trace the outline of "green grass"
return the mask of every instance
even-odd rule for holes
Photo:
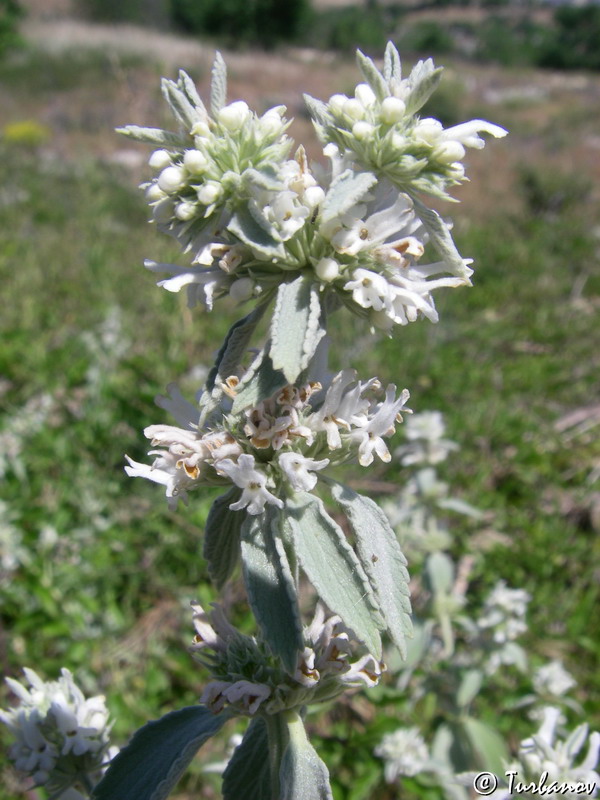
[[[3,672],[15,675],[27,664],[49,678],[67,665],[89,692],[105,692],[116,719],[115,738],[122,741],[143,721],[196,700],[205,677],[184,649],[192,634],[187,602],[196,597],[208,604],[214,597],[201,555],[203,525],[212,497],[193,495],[189,509],[168,513],[161,488],[124,476],[123,453],[142,460],[147,447],[142,428],[165,418],[152,399],[174,380],[191,396],[198,389],[189,370],[210,360],[237,311],[222,304],[211,316],[199,309],[187,311],[184,298],[161,291],[141,265],[143,258],[178,260],[177,248],[150,228],[141,195],[121,169],[93,160],[67,164],[40,155],[39,150],[5,146],[0,153],[5,188],[0,202],[0,279],[3,289],[0,341],[2,434],[29,401],[47,393],[53,398],[47,417],[24,438],[20,462],[8,466],[1,492],[26,554],[14,575],[0,573]],[[373,339],[359,322],[347,318],[335,329],[334,362],[409,388],[413,410],[438,409],[445,414],[449,436],[462,446],[443,472],[456,494],[489,514],[489,526],[503,534],[507,544],[488,547],[476,565],[472,590],[478,600],[501,578],[532,593],[527,641],[536,663],[558,654],[579,681],[577,696],[591,720],[600,721],[599,643],[589,627],[598,613],[600,549],[590,509],[594,493],[588,479],[600,453],[591,433],[569,437],[556,431],[555,422],[570,410],[592,405],[600,354],[592,336],[600,286],[592,267],[599,243],[592,233],[594,211],[583,190],[561,205],[543,199],[557,189],[539,179],[524,211],[457,227],[461,251],[476,259],[474,287],[439,295],[440,324],[414,323],[390,339]],[[352,753],[370,752],[393,719],[407,712],[405,700],[373,693],[379,721],[341,704],[322,745],[336,774],[336,798],[390,798],[373,758],[356,767]],[[487,719],[524,691],[528,681],[515,677],[480,699],[477,712]],[[101,344],[102,325],[117,310],[121,348]],[[228,592],[238,621],[248,628],[242,592],[233,586]],[[470,551],[472,526],[457,521],[458,553]],[[403,482],[402,471],[380,465],[368,479]],[[82,80],[99,80],[104,67],[94,60]],[[516,724],[507,711],[497,723],[507,736]],[[35,79],[15,75],[14,92],[19,93]],[[421,787],[408,785],[409,796],[430,797]],[[465,211],[458,206],[453,216],[465,219]],[[0,704],[10,702],[2,688]]]

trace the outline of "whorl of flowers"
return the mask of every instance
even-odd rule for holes
[[[387,48],[384,76],[360,53],[359,64],[367,81],[357,86],[354,99],[334,94],[328,105],[307,97],[308,106],[330,163],[329,175],[310,167],[302,146],[290,160],[291,141],[285,134],[284,106],[273,108],[258,117],[242,100],[226,103],[226,69],[219,54],[213,70],[210,111],[206,108],[189,77],[182,71],[177,82],[164,80],[162,90],[179,125],[179,133],[129,125],[120,131],[126,135],[159,146],[149,158],[156,177],[143,185],[154,221],[159,229],[175,237],[192,257],[191,266],[145,261],[150,270],[171,275],[158,283],[173,293],[186,286],[191,306],[201,299],[210,310],[216,298],[227,295],[240,302],[260,298],[261,303],[269,301],[281,283],[302,275],[320,289],[321,302],[331,308],[341,305],[368,319],[371,325],[388,331],[424,316],[435,323],[438,317],[431,291],[468,284],[472,272],[453,244],[449,226],[413,194],[424,191],[446,197],[445,188],[465,179],[461,163],[465,146],[482,147],[481,131],[502,137],[507,131],[479,119],[447,130],[435,119],[419,119],[416,113],[434,89],[440,74],[429,61],[419,63],[407,79],[401,80],[398,54],[391,44]],[[442,258],[437,262],[420,264],[428,240]]]
[[[9,729],[16,739],[9,751],[17,769],[31,776],[37,785],[45,785],[49,792],[60,792],[76,786],[88,788],[99,778],[113,753],[109,748],[109,717],[103,696],[86,698],[76,685],[69,670],[63,668],[59,680],[44,682],[32,669],[24,668],[29,688],[9,677],[5,680],[20,700],[20,706],[7,710],[0,710],[0,719]]]
[[[586,723],[580,725],[570,733],[560,729],[561,711],[553,706],[548,706],[543,709],[543,720],[537,733],[521,742],[517,759],[509,765],[505,774],[514,778],[512,786],[515,781],[538,786],[541,776],[545,776],[544,795],[550,797],[564,797],[568,798],[581,797],[585,787],[585,796],[596,797],[600,786],[600,776],[597,770],[600,758],[600,732],[590,732]],[[494,793],[495,800],[508,800],[512,797],[531,796],[527,793],[519,792],[510,793],[510,783],[508,788],[501,788]],[[581,759],[582,752],[587,744],[587,750]]]
[[[328,701],[351,687],[375,686],[386,666],[367,652],[355,660],[353,643],[339,616],[327,616],[323,607],[319,603],[312,623],[304,629],[305,649],[299,654],[296,671],[291,675],[283,670],[279,661],[272,656],[264,644],[252,637],[241,634],[228,622],[222,608],[215,603],[208,613],[197,603],[192,603],[194,624],[196,631],[191,650],[199,661],[209,670],[213,679],[206,685],[200,700],[216,714],[226,706],[232,706],[240,714],[252,716],[259,711],[273,715],[285,709],[294,709],[310,703]]]
[[[306,98],[318,121],[317,130],[324,144],[332,142],[348,153],[364,168],[379,172],[399,188],[424,192],[448,199],[447,189],[466,180],[463,164],[466,147],[483,148],[485,143],[478,133],[485,133],[501,138],[508,132],[501,127],[482,120],[474,120],[445,129],[435,118],[420,118],[417,114],[435,90],[441,77],[441,68],[436,69],[432,60],[419,61],[407,78],[403,79],[398,53],[390,43],[386,50],[383,73],[378,71],[372,61],[359,52],[358,63],[367,82],[358,84],[352,98],[342,94],[334,94],[326,104]]]
[[[428,748],[417,727],[400,728],[384,736],[381,742],[374,750],[375,755],[383,759],[385,763],[384,770],[385,778],[388,783],[394,783],[401,776],[414,776],[430,768],[431,758]]]
[[[223,412],[220,427],[200,429],[198,425],[199,411],[185,401],[173,387],[171,398],[160,398],[160,404],[170,410],[183,427],[152,425],[145,429],[145,434],[156,448],[149,452],[156,457],[151,467],[129,459],[128,475],[143,477],[164,485],[170,505],[176,505],[179,498],[187,503],[187,492],[200,486],[231,484],[241,490],[239,498],[228,507],[235,511],[244,509],[251,515],[262,514],[267,503],[282,508],[282,497],[294,492],[310,492],[316,487],[319,471],[355,458],[363,466],[370,466],[376,456],[386,463],[392,458],[384,440],[395,432],[395,425],[409,396],[406,389],[396,398],[396,387],[390,384],[384,392],[377,378],[362,382],[357,380],[355,370],[343,370],[333,377],[325,388],[318,382],[310,382],[300,386],[287,385],[269,398],[235,415],[226,410],[231,407],[226,394],[222,403]],[[234,397],[238,379],[234,375],[225,382],[224,389]]]

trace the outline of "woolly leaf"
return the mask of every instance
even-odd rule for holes
[[[314,122],[324,127],[331,123],[332,120],[326,104],[319,100],[307,94],[303,94],[303,98],[308,109],[311,117]]]
[[[359,50],[357,50],[357,64],[363,76],[373,91],[380,102],[389,95],[389,88],[386,81],[370,58],[366,56]]]
[[[228,230],[242,242],[260,254],[269,258],[283,257],[285,252],[280,240],[274,228],[270,231],[265,228],[261,221],[257,220],[257,215],[251,212],[247,204],[235,212],[227,226]]]
[[[163,78],[161,82],[162,92],[177,119],[179,120],[185,129],[189,132],[200,118],[200,116],[188,99],[185,93],[178,87],[176,83],[168,79]]]
[[[418,198],[411,194],[416,213],[421,220],[430,237],[431,243],[442,258],[451,272],[459,277],[463,278],[466,284],[470,284],[469,278],[471,271],[458,251],[452,237],[448,226],[437,212],[423,204]]]
[[[463,675],[456,697],[456,702],[459,708],[463,708],[470,704],[477,695],[482,685],[484,679],[484,675],[482,671],[477,669],[468,669]]]
[[[288,722],[289,740],[281,761],[280,770],[280,800],[333,800],[329,779],[329,771],[307,738],[303,723],[297,714]]]
[[[348,168],[332,182],[324,201],[321,211],[321,221],[326,222],[345,213],[360,200],[377,181],[376,175],[367,172],[357,173]]]
[[[268,354],[270,343],[268,342],[251,364],[237,388],[231,412],[236,415],[249,406],[255,406],[263,400],[271,396],[276,392],[286,386],[288,382],[282,372],[275,370]]]
[[[116,132],[136,141],[163,146],[181,148],[185,147],[187,143],[185,138],[182,135],[156,128],[143,127],[135,125],[129,125],[115,129]]]
[[[180,69],[178,84],[181,89],[185,94],[190,103],[195,107],[201,117],[206,119],[208,116],[207,111],[203,102],[197,91],[196,86],[188,74],[184,71]]]
[[[409,575],[406,567],[407,563],[396,537],[385,514],[379,506],[369,498],[358,494],[340,484],[332,484],[332,495],[342,507],[349,520],[356,538],[356,548],[362,565],[369,578],[389,634],[405,659],[407,656],[406,638],[412,635],[411,610],[409,595]]]
[[[300,492],[286,502],[289,514],[283,517],[285,528],[289,533],[302,568],[326,605],[342,618],[343,622],[377,659],[381,657],[381,642],[378,630],[383,626],[377,603],[366,574],[340,527],[327,513],[321,500],[307,493]]]
[[[273,654],[280,657],[285,668],[291,673],[295,671],[299,652],[304,648],[301,622],[297,599],[297,590],[279,533],[278,516],[277,510],[268,508],[264,515],[256,516],[247,515],[241,530],[241,552],[244,580],[250,604],[263,636]]]
[[[191,706],[170,713],[158,720],[150,722],[137,731],[130,742],[115,758],[99,784],[93,789],[92,800],[165,800],[194,757],[197,751],[206,740],[217,733],[230,716],[228,713],[214,714],[205,706]]]
[[[428,588],[433,594],[440,595],[448,594],[451,590],[455,576],[455,570],[453,562],[445,553],[437,552],[433,552],[427,558],[424,570]]]
[[[498,775],[504,774],[505,765],[509,760],[509,754],[503,737],[495,730],[479,720],[469,717],[463,717],[459,723],[476,758],[477,765],[482,769],[488,770]]]
[[[213,503],[209,512],[205,528],[203,555],[208,564],[208,569],[211,579],[217,588],[221,589],[230,576],[234,569],[238,559],[240,543],[240,531],[244,516],[238,512],[229,509],[229,505],[236,502],[239,498],[241,491],[238,487],[232,487],[227,493],[217,498]]]
[[[321,311],[319,295],[315,284],[308,278],[301,275],[291,282],[282,284],[279,288],[271,326],[271,345],[270,354],[274,367],[282,371],[289,383],[293,383],[299,375],[307,366],[325,332],[321,326]]]
[[[397,49],[390,40],[387,44],[384,56],[384,62],[383,73],[384,79],[390,83],[399,83],[401,79],[401,63],[399,53]]]
[[[226,104],[227,90],[227,70],[225,62],[219,51],[217,51],[215,57],[212,69],[212,76],[210,92],[210,102],[212,115],[216,117],[220,109]]]
[[[241,362],[247,350],[252,335],[266,308],[266,304],[261,304],[245,317],[235,323],[228,332],[225,339],[218,352],[213,366],[209,373],[206,383],[207,390],[211,392],[218,377],[224,380],[235,373]]]
[[[406,100],[406,113],[411,115],[416,113],[427,101],[431,96],[437,87],[441,79],[443,68],[435,68],[431,59],[424,61],[419,61],[412,71],[409,77],[410,92]]]
[[[222,788],[223,800],[263,800],[270,796],[271,790],[269,758],[269,745],[266,725],[264,719],[257,716],[252,719],[244,735],[242,742],[235,750],[223,774],[223,781]]]

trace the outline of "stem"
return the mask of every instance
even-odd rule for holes
[[[267,728],[269,749],[269,767],[271,783],[271,800],[279,800],[280,792],[280,780],[279,775],[281,762],[284,752],[289,740],[287,712],[282,712],[272,715],[266,714],[264,717]]]

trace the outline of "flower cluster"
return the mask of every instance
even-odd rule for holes
[[[556,698],[560,698],[577,685],[575,680],[571,674],[566,670],[561,662],[557,660],[553,660],[537,668],[533,676],[533,686],[536,693],[541,696],[550,696]]]
[[[100,777],[107,763],[115,753],[109,747],[109,735],[110,727],[104,697],[99,696],[86,699],[67,669],[62,669],[58,681],[45,682],[32,670],[25,667],[24,672],[29,685],[28,689],[13,678],[6,681],[22,703],[16,708],[0,712],[0,719],[17,739],[9,751],[17,769],[30,775],[37,785],[44,785],[51,792],[61,793],[72,787],[88,788]]]
[[[238,713],[252,717],[259,709],[270,714],[312,703],[330,700],[348,688],[363,686],[371,687],[377,684],[386,666],[368,652],[353,662],[353,646],[348,632],[343,626],[339,616],[327,616],[323,607],[318,603],[313,621],[304,631],[305,648],[298,656],[297,667],[293,675],[286,673],[263,645],[252,637],[241,635],[227,620],[221,607],[214,603],[212,611],[208,613],[197,603],[193,603],[193,618],[196,634],[191,650],[209,670],[214,678],[205,687],[200,700],[216,714],[227,705],[234,707]]]
[[[519,666],[524,666],[525,654],[515,640],[528,630],[525,617],[530,597],[529,593],[522,589],[512,589],[507,587],[504,581],[499,581],[486,599],[482,614],[475,622],[476,636],[483,648],[490,651],[485,666],[485,671],[492,675],[500,666],[513,664]]]
[[[438,318],[432,290],[468,284],[472,272],[452,244],[448,226],[409,193],[423,190],[444,195],[444,187],[465,179],[461,163],[465,146],[483,147],[480,131],[503,137],[505,130],[479,119],[447,130],[435,119],[418,119],[412,98],[436,71],[429,62],[417,66],[408,79],[381,77],[370,60],[358,61],[363,71],[367,61],[371,84],[358,84],[354,98],[334,94],[328,105],[306,98],[330,165],[329,173],[316,167],[311,170],[302,146],[290,160],[291,141],[285,134],[284,106],[275,107],[258,117],[241,99],[226,104],[226,71],[219,55],[214,66],[210,114],[187,75],[181,72],[177,83],[165,80],[162,90],[181,128],[180,133],[129,126],[120,130],[133,138],[160,145],[149,158],[156,177],[143,185],[154,221],[159,229],[175,237],[192,257],[190,266],[145,261],[149,270],[170,275],[158,284],[173,293],[186,286],[190,306],[201,299],[210,310],[216,298],[229,295],[238,303],[254,298],[268,303],[277,287],[293,273],[305,274],[323,291],[375,326],[388,331],[424,316],[435,323]],[[429,264],[418,263],[430,238],[443,259]],[[437,217],[433,230],[424,217]],[[386,58],[397,51],[390,44]]]
[[[600,732],[590,732],[587,724],[582,724],[569,734],[559,734],[559,728],[561,713],[557,707],[548,706],[543,709],[543,721],[537,733],[521,742],[517,760],[510,764],[505,774],[513,778],[507,787],[500,788],[493,794],[494,800],[509,800],[513,797],[531,796],[540,792],[534,790],[531,794],[525,789],[519,791],[518,784],[538,788],[541,779],[545,783],[543,794],[548,797],[580,797],[584,791],[587,796],[596,797],[600,786],[600,776],[597,770],[600,758]],[[587,741],[587,753],[580,762],[576,762]]]
[[[417,727],[400,728],[384,736],[381,742],[375,749],[374,754],[385,761],[384,770],[385,779],[389,783],[395,783],[400,776],[414,776],[429,769],[431,764],[431,757],[427,746]]]
[[[441,74],[430,59],[418,62],[408,77],[402,80],[399,60],[392,47],[388,45],[384,74],[379,73],[371,61],[359,53],[359,65],[369,82],[357,84],[353,98],[340,93],[333,95],[327,104],[319,107],[319,135],[326,144],[332,142],[351,154],[366,169],[379,171],[395,185],[406,190],[412,189],[447,198],[447,189],[466,180],[463,163],[466,147],[483,148],[485,143],[479,134],[486,133],[498,138],[506,135],[507,131],[499,126],[483,120],[474,120],[445,129],[440,121],[433,118],[420,118],[415,114],[424,104],[436,87]]]
[[[318,473],[330,464],[335,465],[356,457],[362,466],[369,466],[376,456],[386,463],[392,458],[384,439],[393,434],[409,395],[406,389],[396,398],[396,387],[390,384],[384,392],[377,378],[361,383],[353,370],[344,370],[333,377],[325,388],[318,381],[296,386],[287,385],[272,396],[236,415],[227,412],[227,403],[223,403],[222,427],[198,429],[198,409],[185,402],[176,389],[171,389],[171,398],[160,398],[160,404],[170,410],[183,427],[153,425],[146,428],[145,434],[159,450],[150,451],[156,458],[151,466],[128,459],[130,465],[125,468],[129,475],[143,477],[166,486],[166,493],[171,505],[176,505],[178,497],[187,503],[187,492],[200,486],[231,484],[241,490],[239,498],[229,506],[233,510],[245,509],[251,515],[262,514],[267,503],[281,508],[286,494],[299,491],[312,491],[317,483]],[[239,379],[232,375],[223,386],[233,396]]]

